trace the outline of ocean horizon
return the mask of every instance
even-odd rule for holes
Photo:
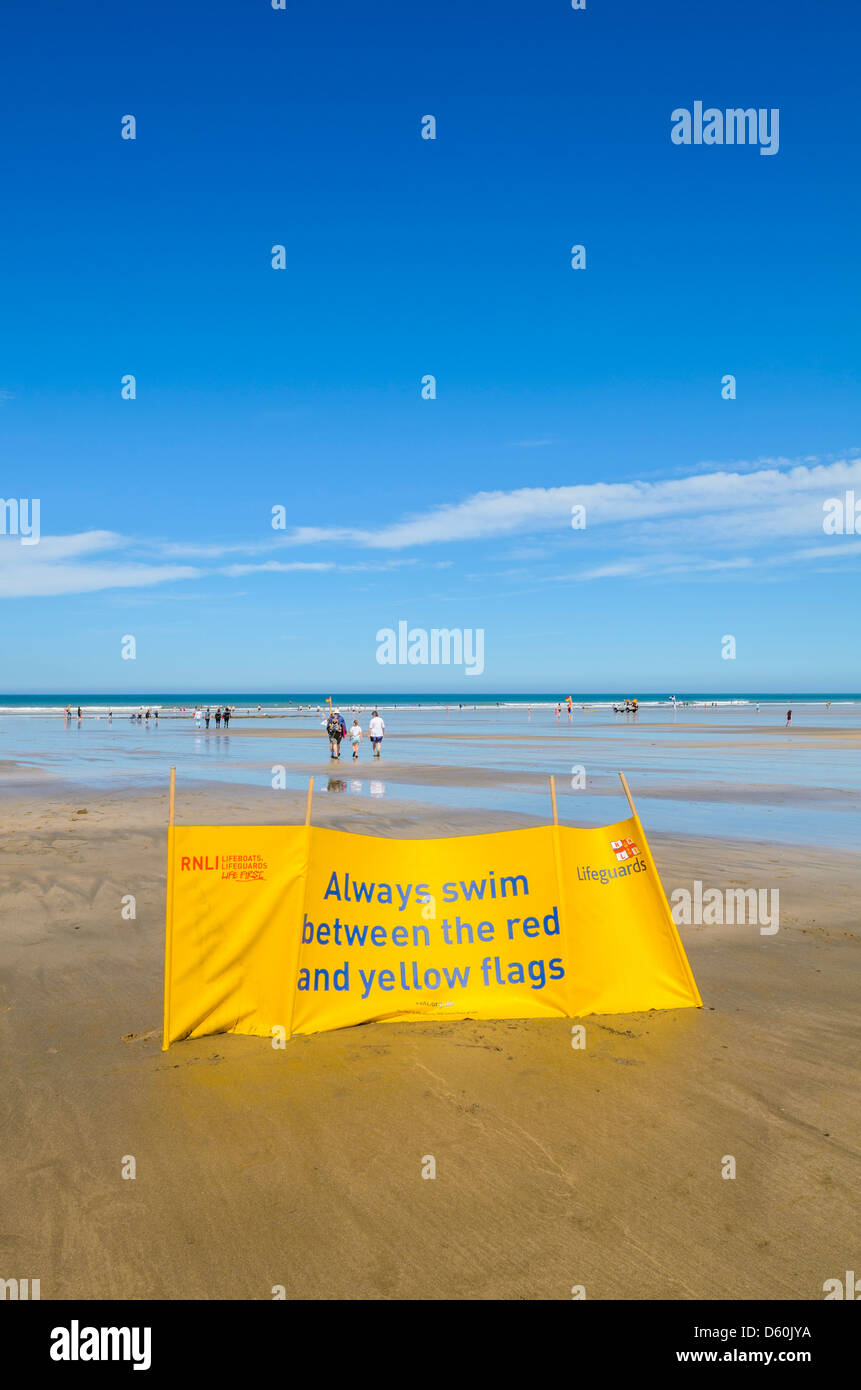
[[[239,712],[285,713],[322,707],[330,697],[335,705],[387,708],[506,707],[526,705],[541,707],[565,703],[569,695],[575,707],[608,708],[635,697],[641,708],[670,706],[673,695],[677,704],[708,706],[810,704],[831,704],[852,705],[861,703],[861,692],[742,691],[738,692],[694,691],[650,692],[642,694],[567,691],[562,695],[544,691],[526,692],[491,692],[483,695],[461,692],[439,692],[297,691],[291,692],[216,691],[204,689],[195,691],[67,692],[0,693],[0,715],[21,714],[53,714],[70,705],[92,714],[146,707],[175,713],[199,705],[228,704]]]

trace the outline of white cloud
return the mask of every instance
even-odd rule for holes
[[[450,567],[453,559],[430,561],[396,552],[443,544],[489,542],[505,537],[530,538],[508,549],[508,558],[534,562],[537,583],[553,577],[566,581],[727,572],[858,557],[859,544],[845,537],[826,537],[822,527],[825,501],[852,489],[861,493],[861,460],[854,449],[843,460],[773,463],[751,470],[747,465],[661,480],[626,482],[601,481],[580,485],[487,491],[373,528],[302,526],[285,536],[242,542],[140,542],[107,530],[41,538],[38,544],[24,546],[17,537],[0,537],[0,597],[43,596],[145,587],[218,575],[234,578],[251,574],[387,571],[413,565]],[[207,569],[161,561],[170,557],[193,556],[209,562],[237,552],[249,555],[338,543],[338,560],[262,559]],[[573,566],[568,574],[549,576],[540,562],[555,553]],[[363,561],[344,557],[344,545],[390,554]],[[586,529],[571,531],[571,507],[577,502],[586,508]]]
[[[171,565],[156,566],[130,561],[95,560],[91,558],[103,552],[117,549],[128,542],[113,532],[95,531],[65,536],[43,536],[35,545],[22,545],[19,538],[12,536],[0,537],[0,596],[7,598],[42,597],[91,592],[115,588],[135,588],[198,577],[200,571],[188,567]]]
[[[574,503],[586,507],[587,529],[634,525],[643,528],[653,521],[695,520],[700,539],[731,541],[742,534],[756,538],[810,534],[821,528],[823,500],[848,488],[861,486],[861,460],[844,460],[825,465],[798,465],[784,469],[772,467],[755,472],[721,471],[655,482],[605,482],[549,488],[523,488],[510,491],[480,492],[460,502],[440,505],[422,514],[374,529],[304,527],[295,529],[286,540],[295,545],[350,541],[359,546],[387,549],[489,539],[566,528]]]
[[[270,561],[257,564],[235,564],[222,568],[220,572],[231,577],[236,577],[247,574],[265,572],[330,571],[337,567],[334,562],[289,562]]]
[[[861,554],[861,539],[850,539],[842,535],[836,535],[831,538],[831,543],[822,546],[806,548],[795,552],[793,558],[810,559],[827,558],[831,560],[836,560],[844,557],[852,558]]]

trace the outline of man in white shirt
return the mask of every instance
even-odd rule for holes
[[[385,729],[384,722],[375,709],[369,723],[369,735],[373,749],[373,755],[376,759],[380,757],[381,744]]]

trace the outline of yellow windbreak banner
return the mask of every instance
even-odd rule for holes
[[[320,828],[284,827],[182,827],[171,832],[172,889],[169,893],[165,991],[165,1041],[223,1031],[257,1034],[316,1032],[373,1020],[569,1016],[700,1005],[698,993],[639,822],[634,818],[609,827],[587,830],[553,826],[439,840],[394,840]]]
[[[303,908],[308,831],[300,827],[223,827],[175,827],[168,850],[172,861],[172,902],[168,903],[165,997],[165,1041],[224,1032],[269,1035],[273,1024],[289,1025]]]

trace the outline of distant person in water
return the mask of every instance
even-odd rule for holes
[[[231,715],[231,708],[225,705],[223,713],[223,724],[225,729],[227,729]]]
[[[82,711],[81,706],[77,707],[77,717],[79,720],[82,719]]]

